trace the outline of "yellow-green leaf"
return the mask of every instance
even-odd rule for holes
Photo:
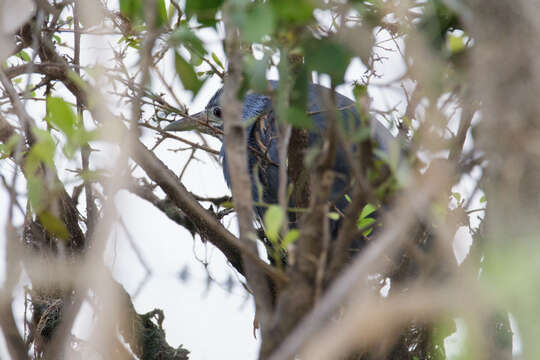
[[[44,211],[37,215],[39,219],[43,226],[52,234],[62,239],[69,239],[69,233],[67,228],[65,224],[59,219],[51,213],[47,211]]]
[[[66,101],[61,98],[57,97],[47,97],[46,104],[46,111],[47,111],[45,119],[47,122],[64,133],[67,137],[73,135],[77,121],[77,117],[73,111],[71,107]]]
[[[267,210],[264,216],[264,221],[266,234],[269,240],[274,243],[278,242],[280,228],[281,228],[285,215],[283,210],[280,206],[276,205],[271,205]]]
[[[286,235],[283,240],[281,246],[285,249],[291,244],[298,239],[298,238],[300,234],[299,230],[295,229],[291,229]]]

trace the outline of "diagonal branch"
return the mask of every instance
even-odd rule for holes
[[[173,172],[140,142],[136,141],[133,146],[133,158],[136,163],[141,166],[152,180],[158,184],[179,209],[183,210],[197,228],[202,237],[208,240],[220,250],[241,274],[245,274],[245,270],[242,262],[242,255],[243,255],[257,265],[258,269],[265,274],[277,284],[283,284],[287,282],[286,278],[282,272],[272,267],[261,260],[256,253],[237,238],[225,228],[214,216],[201,206],[193,196],[179,181]]]

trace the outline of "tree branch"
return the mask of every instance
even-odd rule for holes
[[[233,200],[238,217],[240,241],[246,248],[250,249],[250,253],[257,254],[257,246],[254,240],[255,232],[253,226],[253,206],[251,190],[251,181],[248,167],[246,146],[247,142],[242,115],[242,105],[238,98],[242,77],[242,60],[240,49],[239,31],[232,21],[232,12],[236,10],[228,2],[223,8],[223,18],[226,33],[225,44],[225,49],[229,60],[228,75],[225,79],[221,103],[226,104],[223,108],[224,124],[224,142],[231,181]],[[245,267],[245,274],[249,286],[253,292],[256,306],[256,317],[261,321],[263,335],[268,327],[272,306],[272,300],[271,293],[263,273],[253,260],[255,260],[244,255],[242,259]]]
[[[400,251],[405,243],[411,238],[407,236],[407,231],[415,222],[417,214],[421,214],[426,211],[433,196],[437,195],[443,185],[440,179],[449,179],[449,168],[446,172],[441,170],[437,176],[411,187],[411,191],[403,195],[401,200],[396,207],[383,221],[393,225],[385,227],[383,231],[354,261],[336,280],[309,316],[306,317],[294,331],[272,355],[269,360],[287,360],[293,358],[310,338],[324,326],[348,298],[349,294],[360,285],[364,284],[364,280],[370,274],[382,272],[390,263],[384,259],[392,257]],[[420,193],[417,189],[423,189]]]

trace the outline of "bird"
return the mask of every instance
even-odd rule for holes
[[[278,136],[275,112],[271,95],[249,91],[244,95],[242,109],[242,120],[246,125],[245,129],[247,140],[247,159],[251,182],[251,190],[254,203],[254,210],[260,220],[264,219],[264,215],[269,205],[278,204],[279,178],[279,165]],[[220,156],[223,167],[223,176],[230,189],[231,184],[223,133],[223,115],[221,99],[223,88],[219,88],[211,98],[203,111],[169,123],[163,130],[168,131],[183,131],[194,130],[216,137],[222,141]],[[308,132],[308,148],[315,146],[323,139],[323,132],[327,127],[329,119],[324,100],[333,90],[318,84],[310,83],[308,89],[306,111],[312,120],[313,129]],[[349,203],[346,197],[349,184],[351,170],[344,149],[338,144],[333,167],[334,177],[330,200],[337,210],[343,213]],[[345,127],[350,126],[351,122],[357,126],[362,122],[353,100],[336,92],[335,103]],[[395,138],[381,122],[375,119],[372,123],[372,136],[378,149],[387,154]],[[340,220],[329,220],[332,238],[337,236]],[[289,221],[294,228],[296,224],[295,213],[289,212]],[[278,82],[270,80],[269,85],[275,91],[278,87]],[[363,247],[363,242],[359,243],[356,248]],[[295,207],[294,203],[288,206]]]

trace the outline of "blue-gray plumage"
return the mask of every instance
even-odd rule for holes
[[[248,163],[252,185],[252,193],[255,203],[278,204],[279,175],[279,166],[278,143],[275,119],[271,98],[265,95],[256,93],[249,93],[244,97],[242,113],[242,118],[246,125]],[[223,123],[221,117],[221,106],[227,106],[219,103],[223,89],[219,89],[211,99],[203,112],[191,116],[171,123],[165,130],[172,131],[180,131],[194,129],[219,137],[223,140],[220,132],[223,128]],[[314,130],[309,132],[308,139],[308,147],[315,145],[322,140],[321,132],[326,128],[328,120],[328,113],[323,105],[323,92],[330,92],[328,88],[315,84],[309,84],[307,111],[313,120]],[[348,203],[345,197],[349,185],[350,173],[350,168],[343,148],[338,146],[334,163],[335,178],[330,199],[340,211],[344,211]],[[352,130],[360,125],[361,120],[353,101],[343,95],[336,93],[335,98],[343,123],[344,128]],[[372,125],[372,133],[379,149],[387,153],[391,142],[395,139],[388,130],[378,121],[374,121]],[[224,144],[220,151],[223,162],[223,172],[226,182],[230,187],[230,176]],[[255,210],[258,216],[262,218],[267,206],[255,206]],[[335,237],[337,233],[338,222],[331,222],[331,231]],[[273,88],[277,88],[277,82],[269,81]]]

